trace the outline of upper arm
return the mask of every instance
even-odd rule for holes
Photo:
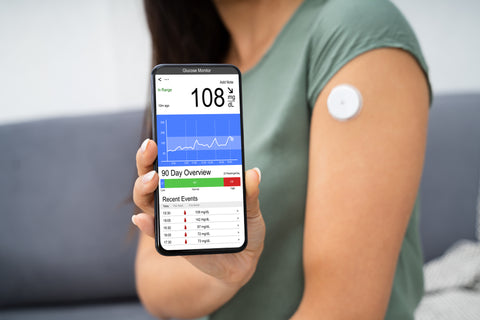
[[[429,98],[426,79],[416,60],[407,52],[397,49],[377,49],[360,55],[345,65],[327,84],[318,97],[313,111],[311,124],[308,184],[304,238],[305,293],[299,310],[306,315],[319,307],[324,314],[334,318],[347,311],[358,318],[383,318],[389,299],[398,256],[416,197],[422,171],[426,138]],[[348,83],[358,88],[363,97],[363,107],[358,116],[345,122],[337,121],[328,114],[326,103],[328,95],[333,87],[343,83]],[[342,308],[348,304],[351,308]]]

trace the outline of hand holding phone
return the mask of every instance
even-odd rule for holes
[[[258,194],[259,194],[260,173],[254,169],[245,172],[246,203],[247,213],[248,243],[246,249],[238,253],[211,255],[196,255],[184,256],[188,261],[198,269],[223,282],[231,286],[234,291],[244,285],[252,276],[262,251],[265,235],[265,226],[259,206]],[[157,147],[154,141],[147,139],[137,151],[136,159],[139,176],[135,183],[133,195],[134,200],[137,205],[144,212],[133,216],[132,221],[145,235],[154,238],[154,200],[153,202],[154,190],[158,187],[159,177],[156,171],[152,170],[154,161],[157,155]]]
[[[244,171],[243,150],[242,144],[242,171],[241,188],[244,193],[243,214],[247,216],[245,226],[249,232],[245,237],[246,248],[240,252],[226,254],[204,255],[188,255],[184,257],[196,268],[211,276],[212,281],[216,282],[226,298],[233,296],[237,290],[249,280],[255,271],[259,258],[263,249],[265,234],[265,225],[260,211],[258,198],[260,178],[260,172],[255,170]],[[138,207],[144,212],[133,216],[132,221],[145,235],[155,238],[154,215],[154,207],[158,211],[158,203],[154,204],[154,198],[159,196],[153,193],[159,188],[160,177],[157,173],[159,164],[156,160],[160,149],[154,141],[147,139],[138,150],[136,158],[138,172],[139,176],[135,183],[133,198]],[[199,85],[205,85],[202,90],[197,91],[197,98],[193,89],[189,93],[191,99],[198,99],[199,109],[201,103],[209,105],[209,93],[205,84],[200,81]],[[139,250],[154,255],[150,248],[152,244],[145,239],[141,240]],[[236,90],[231,83],[225,83],[227,92]],[[175,265],[177,259],[162,262],[162,265]],[[151,256],[157,261],[162,261],[169,257]],[[241,189],[237,186],[228,186],[233,193]],[[215,253],[222,252],[223,248],[214,248]],[[216,103],[222,106],[222,99],[218,97]],[[163,92],[168,92],[169,87],[165,86]],[[241,96],[237,96],[236,101],[240,102]],[[226,199],[217,198],[220,202]],[[154,260],[147,259],[149,264]],[[241,250],[241,246],[233,249]],[[217,91],[217,95],[221,95],[221,92]],[[216,106],[214,101],[211,107]]]

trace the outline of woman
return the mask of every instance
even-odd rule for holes
[[[163,1],[145,0],[146,10],[152,37],[154,63],[222,62],[237,65],[243,73],[244,121],[247,167],[260,166],[263,176],[259,195],[260,171],[248,170],[246,177],[249,240],[247,249],[239,254],[164,258],[155,252],[153,236],[153,192],[158,184],[158,177],[152,170],[157,150],[154,142],[146,139],[137,153],[138,178],[134,188],[134,201],[144,212],[131,218],[142,232],[138,248],[136,267],[137,291],[146,308],[157,317],[193,318],[208,315],[213,319],[411,319],[423,292],[422,259],[418,234],[418,212],[416,201],[423,163],[428,116],[429,88],[425,63],[414,35],[404,18],[393,5],[385,0],[267,0]],[[334,87],[345,83],[355,86],[363,96],[363,108],[356,117],[347,121],[338,121],[327,112],[327,98]]]

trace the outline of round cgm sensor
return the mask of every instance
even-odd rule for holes
[[[327,104],[328,110],[332,117],[338,120],[343,121],[347,120],[353,117],[360,112],[362,105],[362,97],[358,89],[351,85],[346,84],[342,84],[337,86],[332,89],[327,99]]]

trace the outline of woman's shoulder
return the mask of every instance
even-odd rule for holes
[[[359,1],[343,0],[326,0],[319,8],[312,30],[312,35],[318,37],[324,36],[329,36],[363,38],[373,37],[396,38],[404,36],[414,36],[413,32],[404,16],[394,4],[387,0],[363,0]]]
[[[310,31],[308,57],[308,70],[309,78],[308,99],[312,106],[318,94],[333,75],[348,62],[361,54],[374,49],[388,47],[402,49],[412,54],[420,64],[423,70],[427,73],[427,67],[415,34],[406,19],[394,4],[387,0],[363,0],[359,1],[345,0],[309,0],[318,2],[317,11]]]

